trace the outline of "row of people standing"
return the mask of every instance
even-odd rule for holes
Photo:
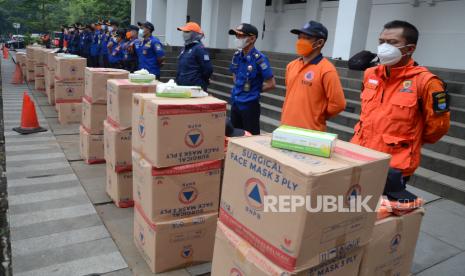
[[[114,68],[125,69],[132,72],[141,69],[145,69],[160,78],[160,68],[163,63],[165,54],[160,40],[152,35],[155,27],[150,22],[138,23],[138,26],[132,25],[125,29],[119,29],[119,24],[115,21],[104,21],[86,25],[84,26],[77,23],[71,26],[63,26],[63,34],[60,40],[60,48],[66,52],[79,55],[88,59],[88,67],[95,67]]]

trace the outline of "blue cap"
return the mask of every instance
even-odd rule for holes
[[[327,40],[328,35],[328,31],[326,27],[322,24],[318,22],[312,20],[304,25],[303,28],[299,29],[293,29],[292,28],[291,33],[295,34],[299,35],[297,34],[303,33],[313,37],[322,38],[326,40]]]

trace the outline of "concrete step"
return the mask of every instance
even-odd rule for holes
[[[348,88],[360,90],[362,86],[362,82],[363,72],[358,71],[350,70],[346,68],[337,68],[341,82],[341,83],[344,88]],[[453,99],[451,96],[451,101],[453,105],[459,106],[463,106],[463,100],[459,97],[465,97],[465,82],[450,81],[446,81],[448,90],[452,95],[456,95],[459,99]],[[223,60],[213,59],[212,63],[214,67],[214,71],[226,75],[230,75],[229,68],[232,60]],[[271,62],[273,73],[276,79],[278,84],[283,85],[285,84],[284,80],[286,64],[280,65],[282,64],[277,65],[276,63]]]
[[[465,70],[460,70],[443,68],[429,67],[429,70],[435,74],[442,79],[448,82],[458,82],[463,84],[465,81]],[[291,54],[268,52],[264,52],[272,63],[271,65],[285,68],[285,66],[279,66],[277,65],[287,64],[298,56]],[[364,72],[351,70],[347,68],[347,61],[340,60],[328,59],[340,70],[340,74],[344,76],[357,77],[362,77]],[[215,49],[210,51],[215,52],[215,58],[218,59],[231,60],[233,53],[234,55],[235,50],[223,49]]]
[[[426,144],[425,147],[438,153],[448,155],[460,159],[465,159],[465,140],[449,136],[445,136],[435,144]],[[358,121],[360,115],[348,112],[342,112],[338,116],[331,118],[329,122],[339,126],[343,126],[346,131],[345,133],[337,133],[339,134],[343,134],[345,138],[350,139],[353,134],[353,127]],[[267,99],[269,95],[265,93],[262,96],[262,107],[261,111],[263,115],[272,119],[279,121],[281,116],[281,105],[278,107],[268,103],[263,99]],[[213,81],[210,86],[209,92],[215,95],[217,97],[229,101],[231,85],[224,84]],[[278,97],[272,96],[276,99]],[[454,131],[458,131],[455,128]]]
[[[436,171],[430,170],[420,167],[416,171],[413,177],[410,179],[409,184],[418,188],[459,203],[465,204],[465,181],[443,174],[437,173]]]
[[[360,111],[359,92],[353,89],[344,89],[347,100],[346,112],[342,113],[343,115],[332,118],[331,120],[346,126],[353,127],[358,121]],[[212,81],[209,87],[221,91],[226,91],[230,94],[232,87],[232,77],[216,73],[212,77]],[[279,88],[275,91],[268,93],[263,93],[262,95],[261,102],[273,106],[282,107],[284,100],[285,91],[283,87]],[[452,121],[448,135],[456,138],[465,139],[465,124],[463,123]],[[358,100],[353,100],[350,98],[355,98]],[[278,119],[280,115],[275,115]],[[452,109],[452,113],[456,112]]]

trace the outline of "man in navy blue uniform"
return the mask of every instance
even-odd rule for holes
[[[229,30],[229,35],[235,35],[235,43],[238,50],[234,55],[230,66],[230,70],[233,74],[234,85],[232,90],[231,101],[231,121],[234,127],[248,131],[254,135],[260,134],[260,93],[269,91],[275,88],[276,84],[268,59],[264,54],[257,50],[254,46],[258,36],[258,31],[256,27],[250,24],[242,23],[234,29]]]
[[[124,30],[118,30],[116,33],[116,38],[115,36],[116,41],[109,50],[109,63],[111,68],[121,69],[123,68],[122,64],[124,56],[124,53],[123,46],[125,42],[124,39],[126,34],[125,34]]]
[[[204,35],[199,25],[194,22],[189,22],[185,25],[177,29],[183,32],[183,38],[185,42],[185,45],[178,58],[178,65],[176,78],[176,82],[178,85],[201,86],[206,92],[210,77],[213,71],[209,55],[201,41]]]
[[[127,34],[127,40],[123,47],[124,57],[123,59],[124,69],[133,72],[137,70],[137,56],[135,48],[135,44],[138,43],[138,37],[139,29],[138,27],[134,25],[130,25],[128,28]]]
[[[153,24],[149,22],[139,24],[143,31],[143,38],[139,42],[135,44],[136,48],[136,52],[138,57],[138,69],[146,69],[150,73],[155,75],[158,80],[160,77],[160,69],[164,61],[165,54],[160,40],[152,35],[154,28]]]
[[[80,46],[81,56],[87,59],[87,66],[89,66],[91,65],[90,54],[90,50],[92,42],[92,36],[91,27],[88,23],[85,27],[80,39]]]
[[[105,21],[102,26],[102,31],[100,34],[100,39],[99,60],[99,67],[107,68],[109,67],[108,54],[108,43],[110,39],[113,29],[112,31],[111,23],[107,21]]]
[[[95,24],[91,24],[92,31],[91,36],[90,55],[90,66],[93,67],[98,67],[98,60],[100,48],[100,39],[99,41],[100,33],[101,23],[100,21]]]

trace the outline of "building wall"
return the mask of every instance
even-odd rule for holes
[[[414,57],[420,64],[437,67],[442,67],[460,69],[465,69],[465,27],[465,0],[438,2],[432,7],[422,1],[419,7],[414,7],[410,4],[386,4],[396,2],[407,2],[409,1],[382,0],[374,1],[374,5],[372,9],[370,26],[366,46],[368,50],[376,51],[377,42],[377,38],[382,27],[386,22],[396,19],[405,20],[413,24],[419,29],[420,37]]]
[[[413,7],[410,0],[373,0],[369,30],[367,38],[366,49],[375,52],[379,33],[386,22],[396,19],[409,21],[420,30],[420,38],[417,50],[414,57],[419,63],[429,66],[465,69],[465,45],[465,1],[461,0],[436,2],[435,6],[430,6],[424,1],[420,1],[420,7]],[[294,52],[295,35],[290,34],[290,29],[300,27],[309,19],[305,19],[305,4],[295,4],[293,5],[285,5],[284,12],[274,12],[273,7],[267,7],[265,20],[266,24],[266,31],[262,50],[290,53]],[[338,8],[338,2],[322,2],[321,15],[320,21],[328,28],[329,36],[323,52],[325,56],[332,56],[333,47]],[[232,13],[241,11],[232,10]]]
[[[417,51],[413,57],[421,64],[429,66],[459,69],[465,69],[465,15],[465,0],[419,0],[419,7],[413,7],[414,0],[373,0],[373,5],[371,11],[371,16],[365,49],[376,52],[377,38],[385,23],[395,19],[406,20],[417,26],[420,32],[420,38]],[[296,36],[290,33],[290,29],[302,27],[310,18],[306,18],[306,4],[293,4],[276,8],[266,6],[265,15],[266,30],[261,45],[261,50],[289,53],[294,53]],[[323,50],[324,55],[332,57],[334,41],[334,37],[338,11],[338,1],[321,1],[320,20],[329,29],[329,38]],[[231,4],[230,28],[240,24],[242,9],[242,0],[230,0]],[[201,0],[189,0],[189,13],[192,20],[200,21]],[[226,40],[230,48],[234,47],[234,37],[227,35],[227,29],[216,31],[216,27],[211,29],[215,34],[206,33],[205,36],[220,37]],[[133,4],[132,17],[137,17],[142,6],[134,9],[134,3],[145,0],[132,0]],[[260,39],[262,39],[261,26],[257,26],[260,30]],[[433,7],[428,3],[434,3]],[[172,32],[177,32],[173,28]]]

